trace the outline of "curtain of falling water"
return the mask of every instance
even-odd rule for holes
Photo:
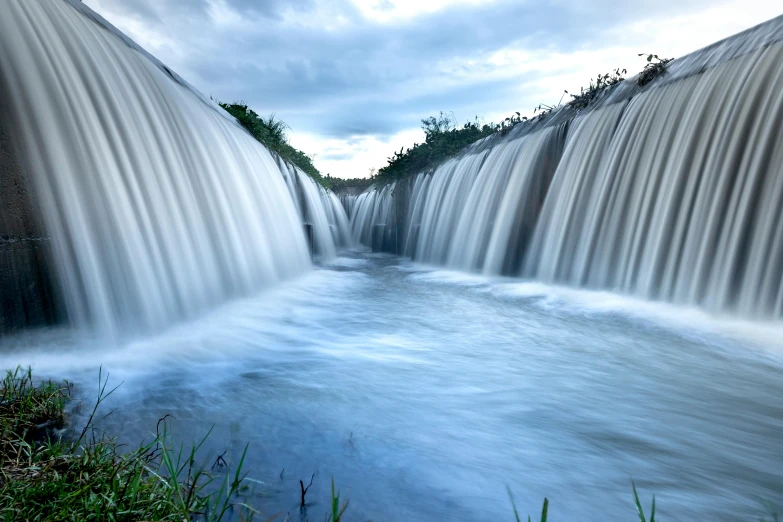
[[[233,297],[253,292],[271,283],[307,271],[310,261],[299,215],[276,162],[265,149],[237,125],[127,40],[91,19],[86,8],[60,0],[3,0],[0,4],[0,78],[10,94],[9,104],[20,126],[16,131],[26,150],[25,159],[47,230],[54,244],[55,263],[66,295],[68,313],[74,322],[108,332],[157,329]],[[321,246],[327,254],[334,252],[334,242],[323,207],[316,200],[309,204],[319,227],[326,227]],[[309,193],[313,180],[299,180]]]
[[[372,240],[372,227],[377,224],[387,224],[390,215],[392,200],[391,195],[395,188],[395,184],[390,184],[378,191],[371,191],[363,193],[359,196],[354,204],[352,215],[351,231],[353,239],[357,242],[364,244],[370,244]]]
[[[675,62],[667,82],[574,118],[571,122],[537,130],[446,162],[435,170],[396,184],[409,183],[407,192],[405,254],[420,261],[491,274],[515,275],[577,286],[601,288],[754,317],[782,316],[783,308],[783,138],[783,43],[769,41],[782,24],[780,19]],[[396,187],[392,185],[364,192],[356,201],[351,223],[355,240],[369,244],[371,227],[392,222]]]
[[[302,170],[278,158],[278,165],[284,177],[287,186],[303,222],[313,227],[314,241],[314,253],[325,258],[333,257],[336,253],[338,247],[350,247],[353,243],[351,237],[347,214],[343,205],[338,197],[332,192],[328,191],[318,184]]]
[[[780,212],[783,194],[783,46],[778,43],[678,82],[645,92],[620,109],[613,106],[587,116],[570,141],[541,217],[533,253],[527,261],[527,273],[538,278],[600,288],[613,288],[650,298],[702,305],[715,310],[728,310],[751,316],[781,316],[783,295],[783,223]]]
[[[425,262],[490,273],[506,273],[518,269],[538,213],[561,154],[567,125],[545,129],[513,141],[501,143],[491,149],[446,162],[432,173],[413,178],[403,252]],[[378,191],[370,190],[360,195],[356,202],[352,222],[354,240],[369,243],[372,226],[388,223],[392,212],[392,198],[397,185],[391,184]]]
[[[349,222],[345,209],[338,196],[333,192],[325,190],[319,187],[321,193],[322,203],[328,214],[328,220],[334,243],[339,246],[347,247],[352,246],[353,242],[351,238]]]

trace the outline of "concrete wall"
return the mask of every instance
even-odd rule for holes
[[[44,233],[39,214],[35,209],[33,193],[22,166],[18,140],[13,139],[13,123],[9,112],[0,108],[0,335],[23,328],[54,323],[63,318],[63,312],[52,277],[50,258],[50,242]]]

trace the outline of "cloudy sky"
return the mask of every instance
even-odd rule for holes
[[[316,166],[323,172],[342,177],[364,177],[372,167],[381,167],[393,151],[423,139],[420,119],[440,111],[452,112],[460,123],[478,116],[496,122],[516,110],[528,115],[539,102],[556,104],[564,89],[576,91],[598,73],[618,67],[638,72],[644,63],[637,53],[650,52],[678,57],[782,13],[774,0],[229,0],[83,0],[91,7],[203,92],[222,101],[244,101],[261,114],[275,113],[290,125],[291,144],[315,156]]]

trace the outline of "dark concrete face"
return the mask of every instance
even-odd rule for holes
[[[18,142],[12,141],[10,115],[5,111],[0,111],[0,240],[9,241],[5,236],[13,238],[36,236],[40,227],[30,204],[32,199],[27,181],[23,174],[19,159],[21,155],[18,146]]]
[[[53,281],[49,239],[44,232],[29,180],[23,169],[18,140],[14,140],[12,118],[7,110],[0,109],[0,336],[11,331],[28,327],[55,323],[63,316]]]

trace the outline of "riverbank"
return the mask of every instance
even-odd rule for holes
[[[0,424],[3,428],[0,443],[0,517],[4,520],[114,520],[118,521],[161,520],[203,520],[213,522],[236,519],[248,522],[261,513],[246,502],[253,482],[242,470],[247,445],[239,462],[234,467],[220,454],[211,467],[197,464],[197,454],[205,439],[185,451],[183,446],[176,447],[172,444],[165,417],[159,420],[154,439],[128,452],[97,427],[101,403],[117,389],[108,389],[108,379],[99,375],[98,399],[81,431],[77,432],[67,425],[66,407],[71,400],[72,386],[67,382],[59,384],[48,381],[37,384],[30,369],[7,371],[0,387]],[[332,480],[330,512],[324,516],[327,521],[340,522],[348,506],[348,501],[341,502]],[[647,522],[635,485],[633,493],[639,521]],[[540,521],[546,522],[548,515],[548,500],[544,499]],[[516,521],[521,520],[510,490],[509,495]],[[655,521],[655,500],[653,496],[649,522]],[[269,517],[262,515],[260,519],[269,521],[281,518],[279,513]],[[301,484],[303,506],[308,488]]]
[[[247,451],[247,445],[239,462],[232,466],[222,455],[216,457],[212,466],[198,464],[198,453],[206,438],[187,451],[172,444],[165,417],[159,420],[154,439],[129,452],[97,426],[100,419],[111,414],[100,414],[100,404],[117,389],[108,389],[108,378],[98,374],[99,397],[80,432],[68,425],[67,408],[70,404],[73,389],[70,383],[36,382],[30,369],[7,371],[0,387],[0,424],[2,431],[0,442],[0,519],[5,520],[79,521],[88,520],[136,521],[143,520],[201,520],[215,522],[226,520],[253,520],[256,516],[269,521],[281,518],[281,512],[268,517],[247,503],[254,481],[241,471]],[[348,506],[348,501],[341,501],[332,481],[330,508],[324,519],[331,522],[340,522]],[[640,520],[646,521],[635,487],[634,494]],[[547,522],[548,502],[545,498],[540,521]],[[308,488],[300,481],[303,507]],[[516,520],[521,520],[512,498],[511,502]],[[650,522],[654,522],[654,497]],[[283,520],[292,518],[289,512]]]
[[[196,455],[203,441],[186,450],[173,445],[164,418],[159,421],[154,439],[130,450],[120,446],[110,434],[103,433],[96,423],[107,414],[100,412],[100,405],[114,390],[107,387],[108,379],[99,377],[99,397],[83,428],[75,431],[69,424],[66,412],[71,403],[72,386],[68,383],[36,382],[30,370],[7,371],[0,387],[0,422],[2,426],[0,445],[0,520],[77,521],[203,520],[213,522],[235,518],[248,521],[260,513],[242,501],[252,486],[242,468],[244,456],[234,466],[220,455],[212,467],[198,462]]]

